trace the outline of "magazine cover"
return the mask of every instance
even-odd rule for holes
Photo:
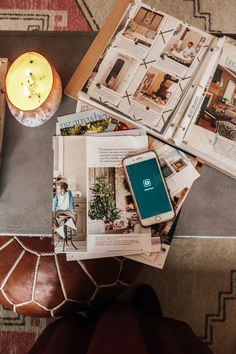
[[[151,232],[149,228],[142,228],[138,221],[136,213],[131,207],[121,165],[123,158],[128,154],[136,153],[148,149],[148,138],[145,134],[141,136],[117,136],[115,147],[113,137],[85,136],[58,136],[53,138],[54,156],[53,204],[53,233],[55,252],[72,252],[105,253],[110,255],[131,254],[151,251]]]

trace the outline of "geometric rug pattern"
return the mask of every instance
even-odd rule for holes
[[[40,318],[36,318],[22,315],[16,313],[1,306],[0,309],[0,354],[26,354],[42,331],[53,319]]]
[[[174,238],[168,256],[164,269],[162,271],[154,270],[150,267],[143,268],[137,278],[133,286],[145,282],[151,284],[157,293],[165,316],[182,320],[190,324],[194,331],[204,342],[210,346],[214,354],[236,354],[236,339],[235,335],[236,321],[236,261],[235,257],[236,251],[236,239],[186,239]]]
[[[234,242],[225,240],[207,241],[175,240],[172,247],[163,272],[145,266],[138,279],[138,282],[147,282],[152,284],[160,298],[163,309],[165,315],[187,321],[204,341],[210,345],[214,353],[219,354],[233,353],[236,347],[235,331],[236,325],[235,317],[236,309],[236,274],[235,249]],[[99,31],[116,1],[112,0],[30,0],[0,0],[0,30],[59,31]],[[235,0],[151,0],[146,2],[174,16],[182,19],[204,30],[214,33],[236,33],[236,11]],[[29,349],[40,333],[51,320],[47,319],[33,318],[17,314],[0,306],[0,354],[26,354]]]
[[[92,30],[96,31],[100,29],[109,13],[116,2],[116,0],[77,0],[36,0],[32,1],[24,0],[0,0],[0,30],[45,30],[68,31],[87,31]],[[220,32],[227,33],[236,33],[236,11],[235,0],[146,0],[145,2],[159,9],[198,27],[209,32],[216,33]]]

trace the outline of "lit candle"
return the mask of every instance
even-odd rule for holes
[[[59,106],[62,95],[62,89],[60,77],[53,66],[49,63],[47,59],[40,54],[35,52],[29,52],[21,55],[15,60],[9,69],[6,78],[6,95],[9,108],[14,117],[22,124],[29,127],[34,127],[42,125],[54,115]]]

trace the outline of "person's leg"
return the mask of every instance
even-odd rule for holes
[[[102,314],[98,322],[90,343],[87,354],[148,354],[143,338],[143,336],[139,325],[139,321],[137,312],[133,305],[125,302],[116,302],[109,306]]]
[[[153,289],[150,286],[144,285],[136,289],[133,300],[134,304],[139,311],[140,317],[140,323],[147,347],[150,354],[194,354],[210,354],[212,353],[208,347],[198,338],[187,323],[169,318],[162,317],[162,313],[159,301]]]
[[[149,348],[149,353],[168,354],[212,354],[211,350],[197,337],[191,328],[187,323],[169,318],[162,317],[156,319],[148,317],[143,324],[145,329],[145,323],[149,323],[149,328],[148,333],[146,333],[147,342],[150,343]]]
[[[40,336],[28,354],[86,354],[89,344],[95,325],[95,321],[89,321],[78,315],[74,315],[74,316],[63,318],[56,321],[47,326],[47,327]]]
[[[63,225],[67,216],[68,217],[72,218],[73,222],[75,226],[76,227],[78,215],[77,216],[76,212],[71,211],[67,210],[68,211],[58,211],[58,216],[61,216],[61,220],[60,224],[61,226],[63,220]],[[76,235],[76,231],[74,230],[73,229],[73,234]]]
[[[56,218],[58,226],[59,227],[65,224],[64,223],[66,217],[64,211],[56,211]]]

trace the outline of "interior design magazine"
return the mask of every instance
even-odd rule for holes
[[[158,155],[163,175],[166,181],[172,202],[177,216],[187,196],[194,181],[200,176],[195,167],[197,163],[196,159],[190,157],[178,150],[153,138],[149,138],[149,149],[155,150]],[[129,256],[136,260],[151,265],[155,267],[162,268],[168,253],[172,239],[170,231],[175,220],[170,220],[170,221],[158,224],[151,227],[152,243],[150,252],[146,252],[138,255]],[[105,257],[109,256],[109,253],[100,254],[72,251],[67,253],[67,261],[80,260],[91,258]],[[135,211],[133,200],[128,188],[126,190],[126,202],[124,206],[127,214],[131,216]],[[84,247],[86,247],[86,243],[84,243]]]
[[[113,136],[98,136],[57,136],[53,138],[54,159],[53,184],[53,236],[56,253],[67,252],[82,252],[106,254],[112,256],[147,252],[151,252],[151,229],[141,227],[134,207],[130,200],[130,195],[123,172],[122,159],[128,154],[136,153],[148,149],[148,135],[130,136],[117,136],[115,145]]]
[[[202,160],[235,178],[236,174],[236,72],[236,42],[232,39],[225,37],[218,38],[169,15],[138,1],[134,3],[128,0],[119,1],[90,48],[65,89],[65,93],[113,114],[141,128],[145,128],[148,133],[172,144],[192,154]]]

